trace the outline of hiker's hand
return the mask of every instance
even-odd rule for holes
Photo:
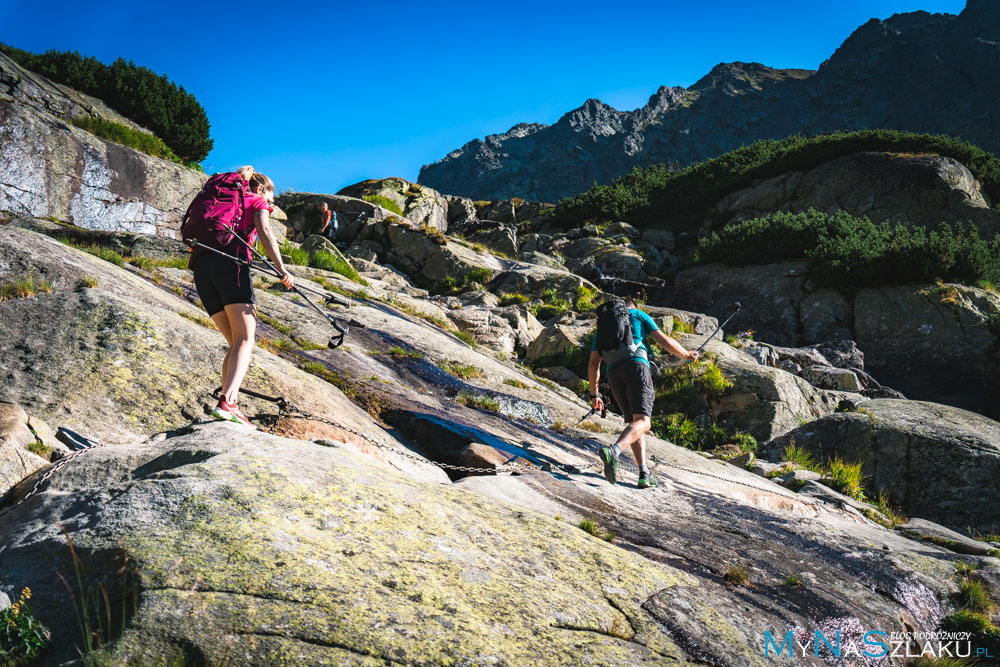
[[[594,411],[604,411],[605,407],[604,403],[601,397],[597,396],[592,398],[592,407]]]
[[[290,273],[285,272],[280,280],[287,290],[291,290],[294,286],[294,282],[293,278]]]
[[[700,358],[700,354],[696,351],[689,351],[685,356],[686,361],[689,363],[693,363]]]

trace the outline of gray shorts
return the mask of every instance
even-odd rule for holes
[[[609,369],[607,374],[612,395],[626,421],[630,422],[635,414],[651,416],[655,396],[649,366],[639,361],[628,360],[617,363]]]

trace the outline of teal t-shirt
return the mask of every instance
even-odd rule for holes
[[[647,358],[650,356],[650,351],[645,342],[646,337],[654,331],[658,331],[659,329],[655,322],[648,314],[641,310],[633,308],[629,310],[632,331],[634,342],[646,351],[646,357],[640,356],[633,356],[630,360],[639,361],[649,366]],[[592,351],[596,351],[596,335],[591,346]]]

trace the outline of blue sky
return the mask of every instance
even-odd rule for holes
[[[857,27],[869,19],[915,10],[960,13],[965,0],[842,0],[812,3],[796,1],[604,2],[386,2],[196,3],[81,2],[4,0],[0,4],[0,41],[31,51],[75,50],[108,63],[121,56],[168,76],[194,94],[207,110],[216,146],[204,164],[209,173],[249,163],[271,176],[279,189],[332,193],[363,178],[399,176],[415,181],[420,168],[470,140],[506,130],[517,122],[552,122],[593,96],[623,110],[642,106],[660,85],[690,85],[721,61],[756,61],[772,67],[816,68]]]

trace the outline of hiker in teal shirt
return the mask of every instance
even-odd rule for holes
[[[640,469],[638,488],[649,488],[657,486],[655,478],[649,470],[645,460],[645,434],[650,430],[653,404],[655,395],[648,362],[649,350],[646,340],[650,338],[671,354],[693,362],[699,358],[698,351],[688,351],[676,341],[663,333],[648,314],[638,309],[632,299],[626,299],[634,342],[637,347],[631,357],[610,364],[606,370],[612,395],[628,425],[612,447],[602,447],[600,454],[604,467],[604,473],[609,482],[616,483],[621,450],[629,445]],[[604,403],[597,390],[599,384],[602,355],[596,350],[597,340],[596,335],[592,347],[588,371],[592,404],[594,410],[604,410]]]

